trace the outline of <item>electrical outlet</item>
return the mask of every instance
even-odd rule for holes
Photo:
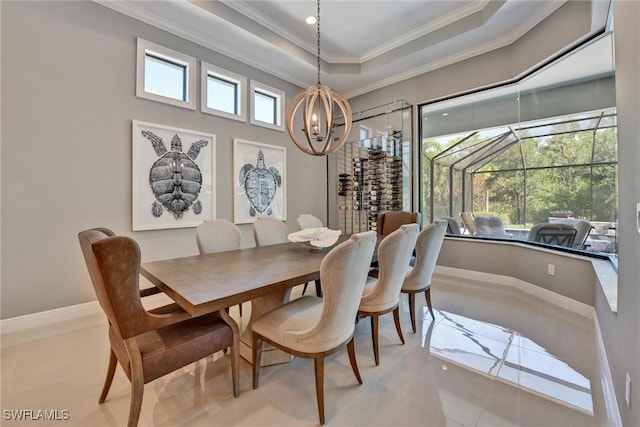
[[[631,379],[629,373],[626,373],[625,393],[625,397],[627,408],[630,409],[631,407],[631,398],[632,388]]]
[[[553,264],[548,264],[547,274],[551,276],[555,276],[555,265]]]

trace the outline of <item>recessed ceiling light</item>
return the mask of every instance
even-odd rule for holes
[[[315,16],[309,16],[305,18],[305,22],[310,25],[312,25],[316,24],[317,21]]]
[[[446,112],[441,115],[444,117],[448,116],[448,112],[447,114]]]

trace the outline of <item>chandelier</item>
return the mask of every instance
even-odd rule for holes
[[[320,0],[317,1],[317,84],[298,93],[290,102],[287,112],[287,129],[290,136],[297,147],[308,154],[318,156],[327,155],[339,149],[344,143],[349,134],[352,122],[351,115],[351,108],[345,97],[340,93],[321,84],[320,77]],[[344,125],[342,135],[334,137],[334,118],[338,111],[344,119]],[[302,121],[304,137],[299,133],[296,134],[296,126],[294,122],[299,123]],[[302,118],[298,118],[301,114]]]

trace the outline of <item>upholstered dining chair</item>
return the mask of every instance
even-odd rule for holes
[[[420,227],[421,216],[419,212],[396,211],[386,211],[378,215],[377,222],[377,228],[378,236],[385,236],[400,228],[400,225],[416,223]]]
[[[277,219],[269,217],[259,217],[253,222],[252,227],[255,242],[257,246],[266,246],[288,242],[288,230],[285,224],[281,221]]]
[[[430,294],[430,288],[432,277],[442,245],[447,227],[447,222],[443,220],[433,222],[423,229],[418,235],[415,250],[416,253],[414,265],[407,274],[402,285],[401,292],[408,295],[409,308],[413,332],[416,333],[415,300],[415,294],[424,292],[427,306],[433,320],[435,320],[432,308]]]
[[[298,230],[301,230],[311,228],[321,228],[325,226],[320,219],[310,214],[302,214],[298,216],[297,221]]]
[[[196,227],[196,241],[200,254],[206,254],[234,250],[240,249],[242,236],[242,233],[239,227],[227,220],[223,219],[216,219],[214,220],[205,220]],[[240,317],[242,315],[242,304],[238,305]]]
[[[302,214],[298,216],[297,221],[298,230],[302,230],[310,228],[321,228],[325,226],[320,219],[310,214]],[[320,297],[322,296],[320,281],[316,279],[315,283],[316,289],[316,295]],[[305,283],[303,288],[302,295],[304,295],[307,289],[309,282]]]
[[[136,426],[140,415],[145,384],[223,349],[230,348],[233,391],[235,398],[239,393],[239,340],[237,326],[224,311],[193,318],[176,304],[172,304],[147,311],[142,305],[139,284],[141,255],[138,244],[130,237],[116,236],[108,229],[98,228],[80,232],[78,236],[83,255],[99,302],[107,317],[109,326],[110,356],[105,382],[99,400],[100,404],[105,401],[113,379],[117,363],[122,367],[131,384],[131,396],[128,426]]]
[[[416,242],[419,230],[417,224],[405,224],[384,238],[379,244],[377,252],[377,257],[379,268],[377,278],[368,277],[358,310],[358,317],[371,317],[372,340],[375,360],[375,364],[379,366],[378,330],[379,316],[393,311],[396,329],[402,343],[404,343],[399,316],[399,298],[402,285],[409,268],[409,264]]]
[[[324,297],[303,296],[269,312],[255,321],[252,326],[253,340],[253,389],[258,388],[262,346],[266,342],[284,351],[299,357],[314,359],[317,404],[320,424],[325,423],[324,398],[324,358],[347,345],[351,366],[358,383],[363,384],[356,362],[354,338],[355,325],[354,321],[359,305],[376,242],[376,233],[371,231],[352,235],[348,240],[338,245],[327,254],[321,263],[320,272]]]

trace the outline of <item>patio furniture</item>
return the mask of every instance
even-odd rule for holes
[[[475,232],[475,236],[496,237],[502,237],[509,238],[512,236],[510,234],[506,233],[504,224],[502,218],[498,216],[475,216],[474,220]]]
[[[469,212],[460,212],[460,217],[464,226],[463,232],[466,231],[471,235],[475,235],[475,231],[474,217],[473,213]]]
[[[556,222],[551,223],[542,223],[534,225],[529,232],[528,240],[549,244],[567,247],[573,247],[577,231],[571,224]]]

